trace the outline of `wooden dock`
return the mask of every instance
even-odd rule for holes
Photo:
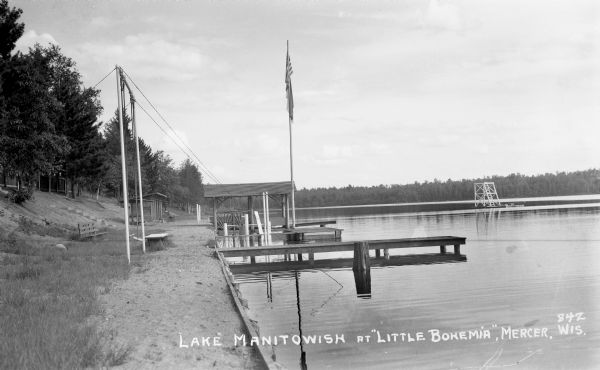
[[[225,257],[254,256],[285,255],[297,254],[300,260],[302,260],[302,254],[309,254],[309,261],[314,261],[314,253],[322,253],[346,251],[354,251],[355,241],[340,242],[326,242],[269,246],[264,246],[220,249],[217,251]],[[446,254],[446,246],[453,246],[455,255],[460,255],[460,245],[466,244],[466,237],[446,236],[437,236],[435,237],[409,238],[398,239],[372,240],[367,241],[369,250],[376,250],[376,257],[379,257],[382,249],[384,252],[384,258],[389,259],[389,249],[407,248],[440,247],[440,254]]]
[[[331,227],[322,226],[320,227],[312,227],[290,228],[284,228],[282,232],[286,238],[285,240],[290,243],[299,242],[304,242],[309,239],[306,237],[313,238],[317,237],[332,239],[336,240],[340,240],[343,229]]]

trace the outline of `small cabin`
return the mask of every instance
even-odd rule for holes
[[[165,210],[167,205],[168,199],[166,195],[159,193],[151,193],[143,196],[144,213],[144,222],[159,222],[164,220],[165,216]],[[138,206],[139,201],[137,198],[129,199],[130,210],[130,217],[133,222],[137,222],[138,218],[141,222],[141,217],[138,213],[139,205]]]

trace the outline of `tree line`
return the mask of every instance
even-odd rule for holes
[[[59,46],[51,45],[46,47],[37,44],[25,53],[15,50],[17,40],[23,35],[25,24],[18,21],[23,11],[9,5],[7,0],[0,0],[0,170],[3,176],[16,179],[17,189],[15,199],[21,201],[28,199],[40,175],[48,176],[59,175],[67,180],[70,196],[76,197],[82,189],[117,196],[122,195],[120,138],[118,112],[106,123],[99,121],[103,110],[99,100],[99,90],[84,86],[75,61],[64,55]],[[196,203],[202,200],[202,176],[196,165],[188,159],[177,166],[169,156],[160,150],[156,151],[140,139],[140,152],[144,193],[157,192],[167,195],[173,203]],[[134,164],[135,144],[131,134],[129,117],[124,111],[124,136],[126,140],[129,186],[133,189],[137,169]]]
[[[449,179],[443,182],[437,179],[432,182],[415,183],[402,185],[383,185],[366,187],[354,186],[307,189],[303,189],[297,192],[295,198],[297,207],[355,205],[424,202],[450,201],[457,200],[474,200],[474,183],[490,181],[494,182],[500,198],[510,198],[573,195],[600,194],[600,169],[591,169],[582,171],[549,173],[529,176],[521,174],[511,174],[507,176],[493,176],[484,178],[455,180]]]

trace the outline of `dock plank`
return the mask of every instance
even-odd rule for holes
[[[303,228],[287,229],[283,229],[283,233],[284,235],[291,234],[295,234],[302,233],[307,234],[328,233],[334,232],[338,230],[344,230],[342,229],[330,227],[301,227]]]
[[[298,222],[294,225],[297,227],[312,226],[318,226],[330,224],[337,224],[337,221],[335,220],[332,220],[328,221],[320,221],[302,222]]]

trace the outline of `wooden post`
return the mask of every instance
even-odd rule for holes
[[[369,246],[368,242],[362,242],[358,242],[354,243],[354,251],[353,270],[370,270]]]
[[[380,258],[380,249],[376,249],[375,252],[375,254],[376,258]]]
[[[390,258],[389,254],[389,250],[388,249],[384,249],[384,258],[385,260],[389,260]]]
[[[256,223],[253,219],[254,213],[253,202],[253,198],[252,196],[248,196],[248,201],[249,219],[249,223],[252,224],[256,224]]]
[[[290,218],[289,211],[289,196],[286,194],[284,195],[285,199],[285,208],[286,212],[285,217],[285,224],[286,228],[289,228],[290,226],[290,221],[289,223]]]
[[[369,242],[355,242],[354,246],[353,273],[354,271],[355,283],[357,292],[357,296],[365,298],[370,297],[371,293],[370,265],[369,248]]]
[[[263,245],[264,239],[264,234],[261,223],[260,218],[258,211],[254,211],[254,213],[256,221],[259,234],[259,243],[258,241],[259,246]]]
[[[132,125],[135,143],[136,157],[138,180],[138,184],[136,184],[139,189],[139,199],[140,201],[139,206],[139,210],[136,209],[136,214],[138,221],[140,216],[141,216],[142,247],[143,253],[145,253],[146,249],[145,227],[144,212],[143,210],[144,204],[142,187],[141,164],[140,160],[139,141],[137,131],[134,100],[130,89],[130,100],[132,100],[131,105]],[[130,87],[127,85],[128,89]]]
[[[213,218],[214,230],[216,236],[218,231],[217,210],[217,199],[215,198],[213,198]]]
[[[309,252],[309,261],[311,265],[314,265],[314,254],[313,252]]]
[[[271,226],[269,206],[269,197],[268,192],[265,193],[266,199],[266,205],[267,217],[267,221],[266,225],[268,232],[267,236],[268,238],[268,245],[270,245],[272,244],[272,240],[271,236],[272,232]]]
[[[455,246],[454,244],[454,254],[456,255],[460,255],[460,244],[456,244]]]
[[[131,259],[130,254],[129,226],[128,201],[126,166],[126,162],[125,160],[126,156],[124,140],[124,129],[122,103],[120,72],[120,67],[116,66],[116,74],[118,101],[118,113],[119,121],[121,158],[122,182],[123,189],[122,190],[123,198],[125,229],[125,235],[127,259],[129,264]],[[65,195],[66,193],[66,182],[65,184]],[[60,184],[60,176],[58,181]]]
[[[250,245],[249,238],[250,233],[249,232],[249,219],[248,214],[244,214],[244,236],[245,234],[244,241],[244,246],[249,247]]]
[[[266,232],[267,245],[271,245],[272,242],[271,237],[271,224],[270,220],[269,203],[269,197],[268,192],[264,192],[264,205],[265,209],[264,220],[265,225],[264,225]]]
[[[440,248],[440,254],[446,254],[446,247],[445,245],[441,245]]]

